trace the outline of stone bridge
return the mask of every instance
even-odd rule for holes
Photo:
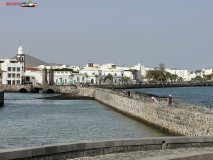
[[[43,93],[71,93],[76,92],[76,87],[68,85],[43,85],[42,90]]]
[[[6,92],[20,92],[24,93],[31,92],[39,92],[39,88],[35,88],[31,85],[0,85],[0,88]]]
[[[40,89],[44,93],[71,93],[76,92],[76,87],[72,86],[58,85],[44,85],[34,84],[32,85],[0,85],[0,88],[6,92],[14,92],[31,93],[38,93]]]

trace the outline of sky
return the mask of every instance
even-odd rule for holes
[[[18,45],[22,44],[25,53],[45,61],[50,62],[72,65],[84,65],[90,62],[101,64],[114,63],[118,66],[132,66],[138,63],[143,64],[147,67],[155,67],[163,63],[169,68],[175,68],[193,70],[204,68],[213,68],[213,0],[59,0],[39,0],[35,1],[38,5],[36,8],[27,8],[15,6],[0,6],[0,58],[10,58],[17,54]],[[26,2],[28,1],[4,0],[0,0],[0,3],[7,2]]]

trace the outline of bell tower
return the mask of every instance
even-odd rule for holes
[[[19,61],[17,62],[24,63],[24,66],[22,70],[25,72],[25,54],[24,54],[22,45],[20,45],[18,49],[18,54],[17,52],[16,59]]]

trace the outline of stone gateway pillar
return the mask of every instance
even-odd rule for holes
[[[45,68],[44,67],[42,75],[43,81],[42,80],[43,84],[44,85],[48,84],[47,77],[47,69]]]
[[[54,73],[52,68],[50,69],[49,70],[49,85],[54,85]]]

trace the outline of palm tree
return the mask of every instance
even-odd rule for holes
[[[70,80],[72,79],[72,81],[70,81],[71,83],[70,84],[74,83],[73,82],[73,79],[74,75],[72,72],[69,76]]]
[[[179,83],[182,83],[183,82],[183,78],[181,77],[179,77],[178,80]]]
[[[166,72],[165,77],[165,79],[168,80],[166,81],[171,80],[171,76],[172,74],[168,72]]]
[[[96,80],[96,84],[97,84],[97,80],[99,76],[96,74],[95,76]]]
[[[113,76],[110,74],[109,74],[104,78],[104,83],[107,79],[108,80],[110,81],[111,84],[113,81]]]
[[[160,66],[158,67],[160,71],[165,72],[165,65],[166,64],[162,63],[158,65]]]
[[[172,73],[171,78],[173,82],[177,80],[178,76],[179,75],[173,74]],[[181,81],[182,81],[182,80],[181,79]]]
[[[128,84],[128,82],[130,78],[125,76],[126,77],[122,77],[121,79],[123,85],[124,82],[124,84]]]

